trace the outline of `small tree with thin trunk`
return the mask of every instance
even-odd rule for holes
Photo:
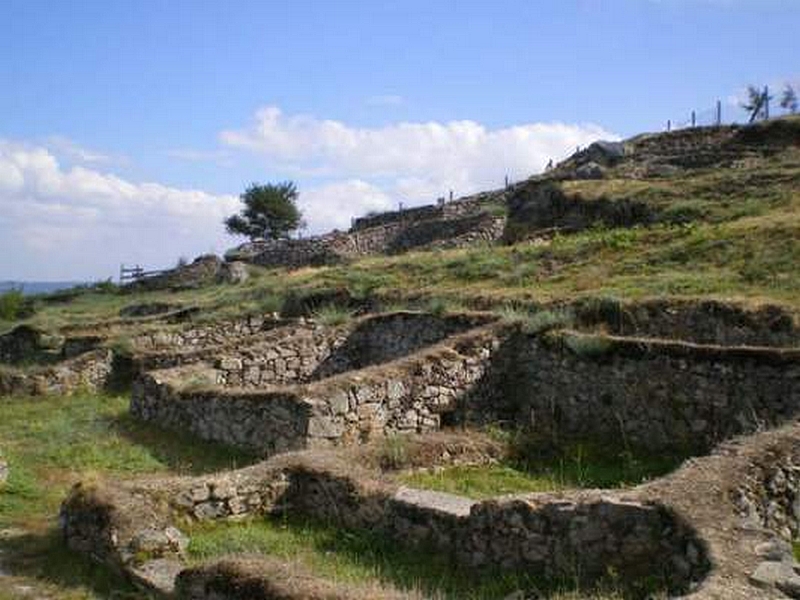
[[[296,204],[299,194],[294,182],[288,181],[276,184],[251,184],[240,197],[245,207],[238,214],[228,217],[225,222],[227,232],[234,235],[244,235],[253,240],[259,238],[276,240],[289,237],[291,233],[303,227],[302,213]]]
[[[797,95],[794,89],[791,85],[787,84],[783,92],[781,99],[780,106],[792,114],[796,113],[798,109],[798,100]]]
[[[766,104],[768,100],[765,92],[758,88],[750,84],[747,89],[748,99],[741,104],[742,108],[750,113],[750,117],[749,122],[751,123],[760,117],[766,117]]]

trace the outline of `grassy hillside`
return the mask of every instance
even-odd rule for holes
[[[591,205],[639,206],[649,218],[621,227],[599,221],[582,227],[539,230],[510,216],[518,243],[367,258],[343,265],[295,270],[249,267],[250,279],[242,285],[214,285],[183,291],[133,292],[105,284],[27,301],[10,298],[0,316],[0,332],[25,322],[51,334],[96,330],[99,323],[121,345],[135,330],[180,327],[153,320],[122,321],[119,310],[137,303],[165,303],[175,307],[199,307],[192,320],[209,322],[253,312],[314,313],[333,321],[358,308],[374,310],[410,306],[442,311],[462,307],[509,311],[531,304],[558,304],[589,297],[613,297],[627,301],[654,297],[723,299],[753,305],[773,302],[800,312],[800,140],[800,119],[786,119],[779,128],[781,144],[748,132],[752,145],[722,165],[663,170],[656,176],[641,176],[629,163],[609,168],[601,180],[530,180],[523,192],[545,185],[554,193],[592,214]],[[245,464],[253,457],[142,425],[128,417],[126,398],[78,394],[70,398],[0,398],[0,448],[12,466],[11,477],[0,495],[0,530],[24,531],[24,535],[0,539],[0,552],[8,555],[19,585],[37,584],[36,597],[69,598],[140,598],[129,586],[66,551],[56,536],[56,517],[60,500],[73,482],[98,476],[127,477],[153,473],[200,473]],[[329,548],[330,531],[309,533],[323,545],[318,553],[296,548],[296,540],[278,524],[267,523],[243,535],[239,524],[223,532],[209,531],[192,550],[197,557],[224,551],[244,535],[248,551],[268,542],[331,571],[340,570],[356,580],[383,568],[389,577],[414,576],[444,577],[439,571],[427,573],[397,555],[375,554],[367,565],[358,563],[347,543]],[[490,488],[531,489],[532,481],[511,470],[455,470],[415,481],[441,489],[463,492],[466,483],[479,491],[491,475]],[[640,481],[643,474],[611,471],[613,478]],[[553,473],[543,473],[552,488]]]
[[[366,258],[346,265],[295,270],[251,268],[251,279],[242,286],[212,286],[192,291],[120,293],[105,287],[103,292],[89,290],[64,303],[40,301],[29,322],[46,329],[116,318],[121,307],[138,302],[164,302],[202,308],[202,317],[209,320],[246,311],[280,311],[288,300],[324,291],[347,295],[355,302],[391,305],[456,303],[484,307],[524,302],[549,303],[589,296],[611,296],[630,299],[658,296],[723,298],[748,303],[772,302],[800,308],[800,146],[790,144],[723,166],[675,170],[668,175],[632,179],[624,167],[611,168],[604,179],[553,182],[560,193],[585,205],[600,201],[612,203],[634,202],[647,207],[654,216],[649,221],[622,228],[597,223],[579,231],[557,231],[513,244]],[[787,119],[788,123],[800,133],[800,119]],[[12,326],[12,321],[0,321],[0,330]]]

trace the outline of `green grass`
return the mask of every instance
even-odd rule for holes
[[[522,572],[483,571],[456,567],[443,554],[423,549],[408,550],[380,535],[367,532],[355,532],[312,522],[280,519],[265,519],[231,523],[207,523],[196,525],[188,532],[190,536],[189,553],[192,560],[199,561],[218,558],[232,554],[261,554],[299,562],[318,575],[339,582],[364,582],[376,580],[403,589],[420,591],[432,598],[460,600],[499,599],[519,589],[542,598],[560,599],[575,598],[621,599],[630,596],[621,592],[621,582],[611,581],[596,590],[580,590],[573,582],[546,582]],[[642,593],[633,591],[632,597],[642,597]]]
[[[9,480],[0,493],[0,525],[19,525],[21,521],[55,517],[60,502],[71,483],[87,476],[128,476],[162,472],[189,473],[209,472],[243,465],[253,461],[253,457],[224,447],[199,441],[194,438],[139,423],[127,415],[128,399],[121,397],[86,394],[78,394],[68,397],[51,397],[27,399],[0,397],[0,446],[11,468]]]
[[[327,304],[314,311],[313,315],[314,319],[327,326],[335,326],[342,325],[350,321],[353,317],[353,312],[344,307],[340,307],[333,304]]]
[[[13,580],[2,588],[0,599],[19,597],[12,585],[32,586],[37,597],[61,600],[131,599],[144,597],[109,571],[66,549],[56,529],[59,506],[73,482],[101,477],[122,477],[160,473],[200,473],[232,468],[254,462],[253,457],[213,444],[137,422],[127,415],[128,400],[122,397],[86,394],[78,394],[69,397],[20,398],[0,397],[0,447],[10,466],[10,478],[0,489],[0,531],[10,528],[22,530],[23,535],[7,538],[0,536],[4,567],[14,575]]]
[[[545,243],[416,252],[395,256],[373,256],[342,265],[294,270],[250,268],[251,278],[241,286],[212,285],[196,290],[124,293],[112,287],[88,287],[68,302],[36,301],[36,312],[24,321],[49,331],[65,325],[79,325],[117,317],[119,309],[130,303],[165,301],[186,306],[199,306],[206,322],[239,316],[248,312],[273,312],[284,306],[286,299],[321,291],[346,291],[351,299],[417,306],[459,304],[498,308],[511,302],[517,305],[611,295],[624,300],[655,296],[728,298],[757,302],[766,300],[800,308],[800,278],[795,276],[800,259],[800,151],[788,150],[779,155],[735,168],[693,169],[669,177],[643,180],[610,177],[603,180],[561,182],[564,192],[590,202],[603,198],[646,203],[660,215],[657,224],[630,228],[595,227],[574,234],[560,235]],[[0,330],[8,329],[21,320],[0,317]]]
[[[456,494],[478,499],[507,494],[546,492],[580,488],[616,488],[635,485],[670,472],[680,463],[681,458],[676,456],[638,456],[628,452],[612,452],[595,448],[587,444],[576,444],[558,453],[536,455],[535,451],[519,447],[512,451],[512,457],[504,464],[448,467],[442,469],[418,471],[402,475],[402,482],[411,486]]]

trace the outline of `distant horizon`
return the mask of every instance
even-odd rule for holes
[[[594,140],[616,140],[689,122],[693,110],[700,123],[708,123],[721,101],[724,122],[746,120],[738,105],[748,84],[770,85],[777,95],[786,83],[800,89],[800,70],[791,47],[800,25],[800,0],[567,0],[556,3],[493,2],[434,0],[265,3],[254,0],[112,3],[94,0],[54,3],[41,0],[7,0],[0,5],[0,114],[8,117],[0,124],[0,278],[19,280],[97,280],[116,275],[120,262],[160,267],[209,252],[220,254],[241,241],[226,234],[221,221],[239,209],[239,194],[252,182],[296,181],[310,234],[346,228],[352,218],[374,211],[431,204],[451,190],[458,197],[528,177]]]

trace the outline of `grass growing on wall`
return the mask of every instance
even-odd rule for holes
[[[199,524],[190,529],[189,555],[197,562],[233,554],[262,554],[302,563],[317,575],[341,583],[378,581],[401,589],[421,591],[427,597],[443,600],[495,600],[521,590],[534,597],[555,600],[621,600],[628,597],[622,590],[622,582],[610,581],[596,589],[580,590],[573,582],[546,582],[521,572],[504,573],[456,567],[443,554],[423,549],[409,550],[377,533],[351,531],[304,520],[270,519],[255,519],[242,522],[208,523]]]

